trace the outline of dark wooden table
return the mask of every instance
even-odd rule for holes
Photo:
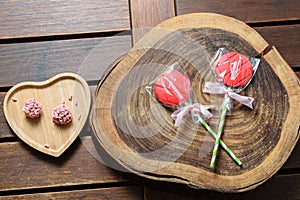
[[[185,186],[142,179],[131,174],[125,174],[114,170],[101,163],[93,156],[94,152],[90,126],[86,126],[80,135],[65,153],[60,158],[55,158],[36,151],[20,140],[10,128],[5,119],[3,111],[3,100],[6,93],[13,85],[25,81],[42,81],[62,72],[72,72],[77,73],[86,79],[92,92],[105,69],[132,47],[146,31],[145,27],[152,27],[161,21],[179,15],[196,12],[213,12],[227,15],[242,20],[259,32],[269,44],[275,46],[300,78],[300,0],[267,0],[263,1],[231,0],[142,0],[104,0],[98,1],[94,0],[40,1],[36,0],[26,1],[17,0],[13,1],[3,0],[0,7],[0,199],[177,199],[252,199],[256,198],[267,199],[300,199],[300,142],[294,149],[289,159],[278,173],[257,189],[248,192],[237,194],[223,194],[216,192],[192,189]],[[100,49],[101,59],[93,62],[92,53],[96,49]]]

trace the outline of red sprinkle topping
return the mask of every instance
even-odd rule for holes
[[[25,113],[26,117],[31,118],[36,118],[40,117],[41,114],[42,104],[39,102],[34,98],[30,98],[25,101],[25,104],[22,110]]]
[[[55,107],[52,112],[52,121],[57,124],[60,125],[64,125],[70,123],[72,120],[72,114],[70,108],[63,103]]]

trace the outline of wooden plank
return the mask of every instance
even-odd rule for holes
[[[66,72],[71,72],[79,74],[88,81],[91,80],[98,80],[100,76],[105,70],[112,63],[131,48],[131,35],[124,35],[110,37],[86,39],[80,39],[56,41],[52,41],[29,43],[10,44],[0,45],[0,86],[12,86],[19,82],[28,81],[43,81],[59,73]]]
[[[16,136],[10,128],[5,118],[4,113],[3,105],[4,99],[6,93],[2,92],[0,92],[0,139],[7,138],[12,138],[16,137]]]
[[[78,0],[62,1],[38,1],[40,0],[24,1],[19,0],[13,1],[6,0],[1,1],[0,14],[0,38],[30,37],[79,33],[94,32],[128,30],[130,29],[129,16],[129,6],[127,0],[113,0],[115,1],[105,0],[99,1],[95,0],[77,1]]]
[[[265,39],[271,46],[274,45],[279,51],[283,57],[289,64],[292,67],[297,70],[296,68],[300,69],[300,60],[299,56],[300,48],[300,24],[295,25],[275,26],[258,27],[254,27]]]
[[[276,176],[272,178],[262,185],[255,189],[247,192],[239,193],[222,193],[213,191],[203,190],[196,190],[185,188],[178,186],[168,185],[170,186],[164,185],[162,186],[158,185],[150,187],[145,188],[145,200],[169,199],[178,200],[183,200],[196,199],[207,200],[211,199],[218,200],[227,200],[237,199],[250,200],[259,198],[260,199],[300,199],[299,193],[300,187],[300,174],[293,175],[284,175]]]
[[[145,1],[137,0],[131,0],[131,5],[130,3],[131,9],[131,21],[133,32],[133,43],[136,43],[149,29],[150,28],[155,26],[160,22],[175,16],[175,9],[174,0],[153,0],[149,1],[149,0]]]
[[[128,186],[126,187],[117,187],[93,189],[78,190],[58,192],[37,193],[33,194],[17,195],[13,195],[1,197],[0,196],[1,200],[10,200],[15,199],[30,200],[34,199],[45,200],[53,199],[57,200],[74,199],[94,199],[103,200],[107,199],[114,200],[120,199],[125,200],[142,200],[143,198],[143,191],[142,187],[134,186]]]
[[[226,1],[214,0],[204,0],[200,1],[188,0],[176,0],[177,11],[178,15],[196,12],[212,12],[222,14],[236,18],[244,21],[248,23],[267,22],[279,21],[288,20],[300,20],[299,0],[288,0],[290,1],[282,0],[276,0],[278,1],[270,0],[261,1],[257,0],[253,1],[243,0],[230,0]]]
[[[105,165],[103,164],[90,153],[91,152],[96,155],[93,146],[91,137],[81,137],[82,142],[84,138],[84,144],[77,138],[67,151],[60,158],[55,158],[39,152],[25,144],[20,142],[8,142],[0,143],[0,158],[1,162],[0,169],[0,191],[16,190],[53,187],[77,185],[95,184],[104,183],[109,183],[126,182],[127,180],[119,174]]]
[[[298,142],[293,150],[292,154],[290,156],[287,161],[283,166],[282,169],[295,169],[300,168],[300,161],[299,157],[300,151],[300,141],[298,141]]]

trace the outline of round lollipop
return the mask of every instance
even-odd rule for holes
[[[171,70],[173,71],[162,73],[156,80],[153,87],[156,98],[159,102],[166,106],[172,107],[176,107],[181,105],[185,102],[187,101],[190,96],[191,91],[191,87],[189,78],[184,74],[176,70]]]
[[[246,85],[251,80],[253,72],[253,67],[251,63],[247,57],[242,54],[235,52],[230,52],[221,56],[217,63],[215,67],[215,73],[218,79],[221,80],[224,85],[231,87],[242,87]]]
[[[223,89],[225,95],[222,106],[222,111],[218,128],[217,132],[217,136],[214,147],[211,162],[209,166],[214,167],[221,135],[225,121],[226,114],[229,109],[229,107],[231,100],[229,94],[232,93],[236,94],[235,98],[237,95],[241,102],[251,107],[253,106],[248,104],[252,104],[253,98],[246,97],[242,97],[238,95],[234,92],[238,92],[244,88],[249,83],[253,76],[253,67],[250,61],[247,57],[242,54],[235,52],[229,52],[220,56],[215,63],[214,72],[219,81],[229,88]]]

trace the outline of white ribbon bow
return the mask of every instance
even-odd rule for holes
[[[175,123],[174,125],[177,126],[179,126],[184,116],[189,112],[198,112],[202,117],[206,119],[211,117],[212,115],[208,110],[208,106],[204,106],[199,103],[196,103],[191,105],[185,106],[177,110],[171,114],[171,117],[174,119]]]
[[[204,87],[203,92],[207,93],[216,94],[225,94],[227,93],[229,97],[230,97],[247,106],[253,110],[252,103],[254,100],[254,98],[246,96],[243,96],[236,93],[229,89],[228,89],[220,84],[215,82],[205,82],[205,83]]]

